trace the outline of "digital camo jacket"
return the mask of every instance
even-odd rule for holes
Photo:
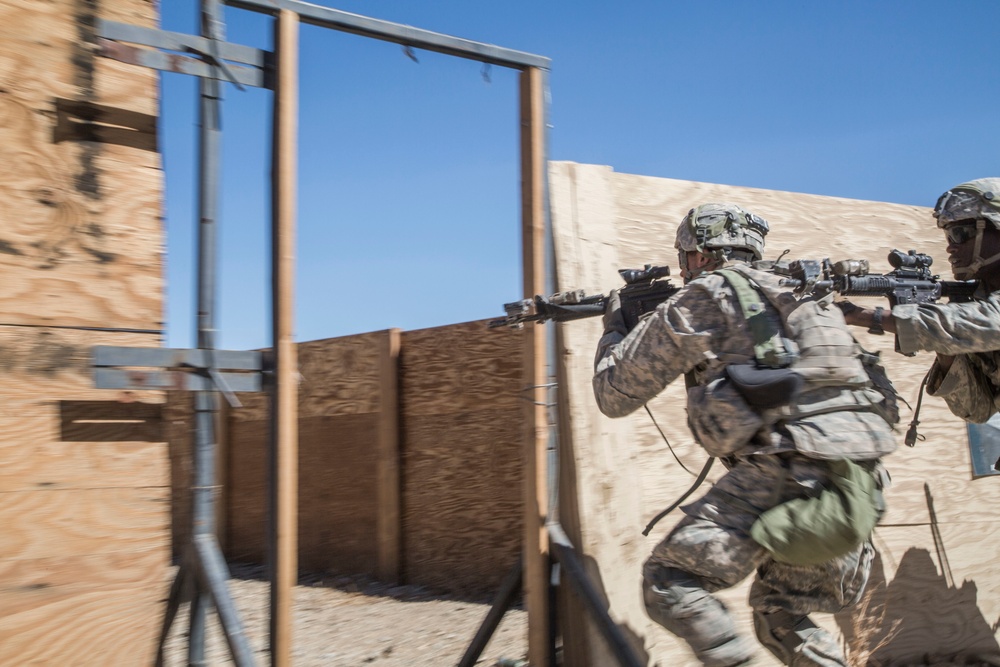
[[[884,419],[871,410],[874,395],[862,372],[861,384],[838,377],[840,368],[862,368],[857,359],[861,351],[848,332],[839,309],[825,303],[795,302],[789,291],[778,289],[776,276],[733,264],[733,268],[756,280],[773,305],[766,310],[775,332],[794,324],[793,328],[805,337],[797,341],[804,348],[799,363],[810,378],[790,414],[759,420],[737,396],[719,396],[708,410],[701,410],[697,402],[727,384],[721,383],[726,365],[747,363],[754,358],[754,340],[733,288],[720,273],[707,274],[691,282],[625,336],[614,332],[606,333],[598,344],[593,385],[596,401],[604,414],[617,418],[640,408],[680,375],[690,372],[688,394],[689,422],[698,437],[697,417],[708,412],[715,433],[746,432],[738,450],[719,451],[703,438],[699,441],[712,455],[751,455],[793,449],[817,458],[874,459],[892,451],[896,445],[891,429]],[[815,378],[824,367],[830,372],[830,382]],[[787,321],[784,325],[773,301],[778,300]],[[780,421],[780,430],[769,426]]]
[[[932,366],[927,385],[928,393],[943,398],[954,414],[970,422],[983,423],[1000,409],[1000,290],[968,303],[940,304],[909,304],[897,306],[893,309],[900,351],[908,353],[924,350],[955,357],[949,370],[944,372],[936,360]]]

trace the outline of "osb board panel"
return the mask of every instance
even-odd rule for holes
[[[102,326],[155,329],[161,327],[162,260],[161,218],[162,178],[156,146],[156,72],[96,57],[93,45],[94,2],[63,0],[56,2],[6,2],[0,5],[0,24],[9,35],[0,45],[0,212],[0,251],[6,259],[0,265],[0,278],[7,287],[0,299],[0,323]],[[102,17],[154,25],[155,7],[144,0],[120,1],[101,13]]]
[[[406,581],[451,592],[472,595],[490,595],[519,557],[522,527],[522,480],[524,456],[520,435],[522,418],[519,390],[521,386],[521,339],[518,332],[487,329],[484,321],[402,333],[400,390],[403,463],[403,564]]]
[[[885,258],[892,246],[928,252],[944,264],[944,243],[926,208],[618,174],[607,167],[554,162],[550,174],[559,290],[579,288],[601,293],[621,285],[616,269],[666,263],[678,274],[673,241],[677,223],[692,206],[711,201],[732,201],[765,217],[771,224],[766,257],[772,258],[789,248],[789,257],[869,258],[877,273],[891,269]],[[577,503],[576,511],[564,508],[564,516],[578,515],[581,526],[567,526],[594,562],[610,602],[611,614],[633,634],[652,659],[670,663],[686,653],[660,628],[647,619],[637,592],[641,563],[678,518],[670,515],[645,539],[639,532],[650,518],[680,495],[694,481],[675,461],[645,411],[615,421],[601,416],[595,405],[590,384],[594,348],[602,330],[598,319],[563,324],[566,397],[570,416],[565,450],[574,453],[562,480],[563,502]],[[903,432],[912,415],[904,405],[899,451],[886,460],[896,482],[890,491],[887,524],[927,524],[930,519],[922,483],[928,479],[934,496],[937,520],[973,531],[989,519],[966,508],[994,506],[998,489],[987,480],[971,482],[964,426],[936,398],[924,398],[920,430],[928,438],[911,450],[901,446]],[[648,405],[678,456],[695,473],[706,458],[686,429],[683,390],[678,381]],[[892,336],[875,337],[858,328],[854,331],[865,348],[882,351],[889,374],[903,397],[915,406],[917,387],[932,358],[925,354],[910,359],[894,353]],[[737,608],[745,606],[745,591],[728,592]]]
[[[457,413],[444,419],[437,415],[408,418],[405,431],[403,501],[403,560],[406,581],[455,594],[489,596],[497,590],[501,581],[520,556],[523,526],[523,448],[519,440],[521,412],[517,410],[483,410],[477,412]]]
[[[151,662],[163,611],[164,579],[167,568],[166,551],[158,549],[126,554],[120,553],[0,562],[0,594],[5,602],[0,616],[0,665],[50,664],[146,665]]]
[[[519,331],[508,329],[487,329],[487,321],[483,320],[428,329],[403,332],[401,348],[401,364],[405,382],[405,399],[401,400],[403,419],[414,415],[447,414],[481,410],[488,405],[491,410],[504,410],[522,406],[519,391],[523,389],[521,364],[523,342]]]
[[[164,398],[160,392],[131,392],[95,389],[90,364],[92,345],[156,346],[157,337],[126,333],[96,332],[46,328],[0,326],[0,439],[0,493],[38,489],[166,486],[168,470],[160,414]]]
[[[375,459],[373,445],[377,432],[378,414],[349,414],[299,418],[299,565],[302,570],[356,573],[372,573],[375,565],[376,546],[375,541],[376,500]],[[228,515],[227,556],[232,560],[262,562],[266,555],[267,441],[269,430],[268,422],[232,422],[228,475]]]
[[[300,378],[298,411],[301,417],[374,413],[382,410],[380,391],[380,365],[388,331],[379,331],[370,333],[300,343],[296,346]],[[269,407],[267,394],[239,394],[243,406],[232,411],[232,419],[237,422],[246,421],[259,421],[267,419]]]

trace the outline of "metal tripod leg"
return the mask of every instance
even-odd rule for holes
[[[194,578],[190,576],[191,558],[189,550],[183,558],[171,586],[156,654],[155,667],[164,667],[164,647],[171,628],[181,604],[185,599],[191,597],[191,591]]]
[[[252,651],[227,585],[228,569],[215,537],[211,535],[199,535],[194,538],[194,545],[197,556],[196,560],[198,567],[199,580],[206,590],[215,606],[234,662],[238,667],[250,667],[254,664]]]

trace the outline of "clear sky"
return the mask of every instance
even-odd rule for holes
[[[963,181],[1000,174],[1000,2],[907,0],[830,2],[719,0],[566,1],[388,0],[319,0],[338,9],[552,58],[550,159],[609,165],[619,172],[929,206],[944,189]],[[304,25],[301,34],[298,255],[295,334],[300,342],[395,327],[408,330],[501,316],[503,303],[520,298],[519,173],[516,71],[417,50],[415,63],[397,45]],[[219,348],[246,349],[270,345],[268,225],[270,92],[226,86],[223,110],[223,172],[220,223]],[[193,77],[165,73],[162,79],[161,136],[166,176],[167,285],[167,346],[193,346],[197,88]],[[269,50],[271,18],[227,7],[227,40]],[[197,33],[198,0],[161,0],[163,29]]]

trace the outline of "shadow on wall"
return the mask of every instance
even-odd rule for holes
[[[929,487],[925,487],[937,562],[928,549],[911,547],[903,554],[892,582],[887,582],[881,555],[876,555],[867,591],[859,606],[835,616],[844,638],[851,665],[924,665],[947,659],[962,664],[995,664],[1000,652],[995,633],[1000,621],[991,624],[983,615],[977,603],[978,589],[975,581],[966,580],[956,587],[940,534]],[[989,658],[989,663],[977,662]]]

